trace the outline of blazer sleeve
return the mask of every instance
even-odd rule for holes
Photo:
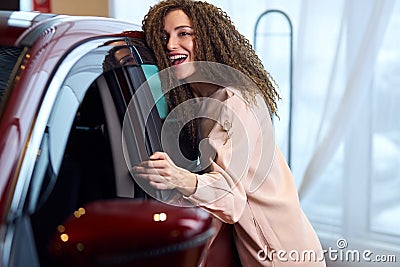
[[[226,101],[225,105],[220,114],[218,121],[214,126],[207,138],[202,140],[200,144],[201,158],[201,162],[208,162],[208,172],[197,175],[197,189],[193,194],[185,198],[195,205],[199,206],[226,223],[235,223],[240,219],[246,206],[247,199],[245,185],[248,178],[250,164],[257,140],[261,133],[258,121],[251,108],[240,98],[234,95]]]

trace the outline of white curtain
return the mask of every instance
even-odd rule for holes
[[[305,146],[300,148],[306,154],[310,153],[309,160],[304,169],[304,175],[299,187],[299,192],[301,197],[305,196],[328,166],[344,138],[352,126],[356,116],[361,116],[359,107],[365,100],[366,90],[370,90],[376,59],[394,4],[393,0],[354,0],[350,1],[343,1],[343,5],[337,17],[342,19],[336,21],[337,25],[327,25],[326,31],[323,38],[327,38],[331,35],[337,33],[331,60],[330,72],[313,72],[313,75],[330,75],[324,80],[327,81],[325,92],[325,101],[317,100],[325,104],[321,106],[315,103],[309,103],[319,107],[321,116],[313,137],[316,142],[307,141]],[[312,11],[312,9],[319,9],[317,5],[321,4],[328,8],[325,1],[305,0],[300,17],[299,35],[302,39],[298,41],[297,59],[296,64],[299,70],[295,76],[295,84],[302,85],[298,90],[309,91],[313,85],[312,76],[309,80],[300,66],[305,65],[305,61],[310,60],[303,54],[315,45],[315,39],[306,32],[308,25],[314,25],[319,22],[312,20],[321,13]],[[300,103],[294,107],[301,110],[301,103]],[[341,91],[341,97],[336,95]],[[316,49],[324,49],[324,46]],[[304,27],[302,32],[302,22]],[[339,29],[336,33],[334,29]]]

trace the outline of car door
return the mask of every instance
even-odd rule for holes
[[[156,103],[154,96],[160,92],[152,92],[151,89],[161,90],[156,86],[142,86],[148,76],[157,70],[152,55],[141,38],[119,36],[89,40],[69,52],[54,74],[53,79],[44,98],[32,131],[30,145],[21,165],[21,169],[11,207],[2,255],[2,266],[54,266],[47,250],[50,240],[64,220],[85,204],[99,199],[126,198],[145,198],[146,194],[135,183],[129,172],[130,166],[124,157],[122,141],[122,127],[128,105],[139,88],[142,93],[138,102],[130,113],[132,134],[128,144],[132,146],[129,151],[129,163],[133,164],[147,157],[150,153],[160,149],[159,134],[162,123],[162,114],[166,114],[165,102],[162,97]],[[149,110],[144,118],[142,110]]]

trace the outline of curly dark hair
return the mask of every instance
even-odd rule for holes
[[[182,10],[189,18],[192,22],[192,27],[194,31],[194,53],[196,61],[204,61],[221,63],[240,71],[254,83],[252,87],[247,84],[236,86],[242,93],[245,99],[251,102],[255,94],[261,92],[271,112],[271,116],[277,112],[277,102],[280,97],[275,87],[276,83],[265,69],[261,61],[255,52],[250,43],[243,35],[238,32],[226,12],[215,6],[206,2],[189,0],[164,0],[152,7],[142,21],[142,28],[146,36],[146,40],[155,53],[156,59],[160,70],[170,67],[171,63],[167,55],[166,46],[164,39],[164,18],[170,11],[177,10]],[[192,97],[190,90],[184,86],[174,91],[167,95],[171,108]],[[226,73],[221,74],[217,79],[227,80],[232,77],[226,77]],[[254,84],[258,87],[254,89]],[[213,75],[219,75],[214,72]]]
[[[194,36],[194,51],[195,61],[210,62],[215,62],[239,71],[243,76],[223,68],[202,68],[201,72],[204,77],[209,77],[208,81],[218,81],[225,85],[232,86],[240,91],[248,104],[254,103],[256,94],[261,93],[267,104],[270,112],[270,116],[277,115],[277,102],[280,98],[275,86],[275,82],[266,70],[248,40],[238,32],[227,14],[221,9],[207,2],[192,0],[164,0],[151,7],[142,22],[142,28],[145,34],[147,42],[154,52],[159,69],[163,70],[172,66],[167,54],[164,26],[164,18],[170,11],[181,10],[191,19]],[[171,110],[187,100],[194,98],[188,84],[175,87],[170,85],[177,84],[173,81],[172,74],[167,74],[168,79],[162,79],[166,88],[175,88],[166,93],[167,102]],[[189,159],[199,153],[197,145],[198,141],[196,120],[191,120],[185,125],[180,125],[183,127],[180,133],[180,142],[192,144]],[[182,118],[195,118],[194,110],[187,109],[181,113]]]

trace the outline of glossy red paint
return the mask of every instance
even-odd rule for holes
[[[30,135],[32,124],[36,117],[40,104],[49,84],[49,77],[56,70],[60,60],[65,56],[66,52],[88,39],[101,36],[126,36],[137,37],[143,35],[131,30],[141,30],[137,25],[106,18],[92,17],[76,17],[54,16],[49,22],[45,20],[32,22],[32,25],[25,23],[26,27],[2,26],[0,30],[0,45],[9,45],[14,42],[14,46],[25,47],[26,51],[21,60],[17,75],[12,85],[12,89],[6,107],[1,113],[0,138],[0,222],[4,221],[3,215],[7,213],[10,200],[9,195],[13,193],[16,182],[15,178],[21,164],[20,160],[24,154]],[[28,39],[32,42],[32,46],[24,46]],[[2,12],[0,14],[5,21],[4,16],[12,12]],[[38,36],[32,41],[33,32]],[[42,27],[44,23],[50,23],[46,27]]]
[[[153,201],[141,202],[129,200],[106,200],[92,203],[75,212],[75,215],[69,218],[64,225],[58,227],[58,232],[51,244],[50,250],[57,260],[57,266],[98,266],[98,264],[114,266],[139,266],[144,267],[159,266],[160,262],[165,262],[164,266],[172,266],[176,267],[195,266],[200,256],[204,246],[204,242],[212,233],[210,227],[211,219],[204,211],[194,208],[180,208]]]

